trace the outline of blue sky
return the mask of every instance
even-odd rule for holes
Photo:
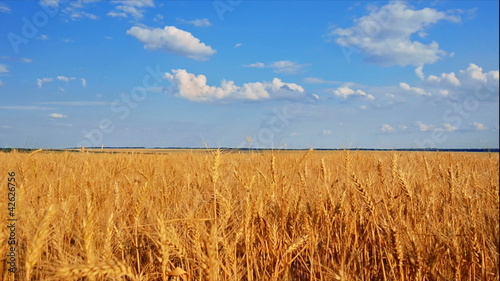
[[[46,0],[42,1],[0,1],[0,35],[3,39],[0,48],[0,147],[27,147],[60,148],[80,146],[211,147],[315,148],[499,148],[499,27],[498,1],[241,1],[234,0],[196,1],[72,1]]]

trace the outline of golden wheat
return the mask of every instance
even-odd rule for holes
[[[18,182],[17,213],[18,218],[17,239],[18,272],[9,273],[6,266],[0,267],[0,280],[166,280],[250,280],[494,280],[499,278],[499,213],[498,154],[485,153],[318,151],[233,152],[220,150],[174,151],[163,154],[94,153],[86,148],[79,151],[58,153],[44,150],[27,153],[16,152],[0,153],[0,168],[2,175],[15,170]],[[6,256],[8,232],[0,232],[0,254]],[[7,196],[0,196],[0,206],[7,206]],[[0,216],[5,222],[9,213],[2,210]],[[2,186],[7,186],[6,177],[0,177]]]

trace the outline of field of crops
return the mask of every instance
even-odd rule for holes
[[[319,151],[230,152],[209,150],[192,152],[155,154],[118,154],[79,152],[0,153],[0,171],[1,175],[0,214],[2,224],[9,225],[8,219],[16,217],[15,233],[3,226],[0,234],[0,280],[169,280],[328,280],[499,280],[499,154],[485,153]],[[15,235],[16,273],[9,272],[10,236]],[[8,211],[8,181],[15,177],[15,208]]]

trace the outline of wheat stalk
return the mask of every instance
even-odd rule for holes
[[[358,179],[356,175],[357,174],[352,173],[351,178],[352,181],[355,186],[362,196],[363,200],[365,203],[370,214],[374,215],[374,206],[373,201],[370,196],[367,192],[365,188]]]
[[[112,260],[91,264],[73,265],[66,265],[61,267],[56,273],[54,277],[61,279],[78,279],[86,277],[89,278],[95,278],[104,276],[116,278],[125,277],[135,280],[136,277],[131,268],[122,263]]]
[[[386,187],[386,180],[385,176],[383,172],[383,164],[381,159],[378,159],[377,166],[377,171],[381,181],[383,187]]]
[[[413,197],[410,191],[408,182],[407,182],[406,178],[401,170],[399,170],[398,173],[398,178],[400,182],[400,187],[401,185],[402,190],[406,197],[408,197],[411,201]]]
[[[94,257],[95,259],[94,248],[94,235],[95,225],[94,214],[94,210],[92,202],[92,198],[90,192],[91,188],[89,183],[89,188],[85,189],[86,207],[86,214],[83,220],[83,230],[84,250],[86,259],[90,264],[95,262]]]
[[[395,252],[395,256],[399,270],[400,276],[400,280],[404,280],[404,275],[403,266],[404,258],[403,249],[398,231],[394,226],[390,230],[391,236],[391,240],[392,246]]]
[[[394,181],[397,177],[398,173],[398,155],[395,153],[394,152],[391,164],[392,178],[393,183]]]
[[[45,214],[45,215],[36,231],[36,232],[27,250],[26,262],[25,266],[26,274],[26,280],[31,280],[32,270],[37,263],[41,256],[45,242],[50,232],[50,224],[52,220],[56,213],[56,209],[55,205],[50,205]]]

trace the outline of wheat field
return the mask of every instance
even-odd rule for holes
[[[6,264],[8,229],[4,226],[0,232],[1,280],[348,280],[499,280],[499,155],[490,153],[307,151],[232,152],[217,150],[196,150],[165,154],[66,152],[0,152],[1,185],[3,192],[0,196],[0,219],[7,225],[7,180],[9,172],[16,172],[17,272],[8,272]]]

